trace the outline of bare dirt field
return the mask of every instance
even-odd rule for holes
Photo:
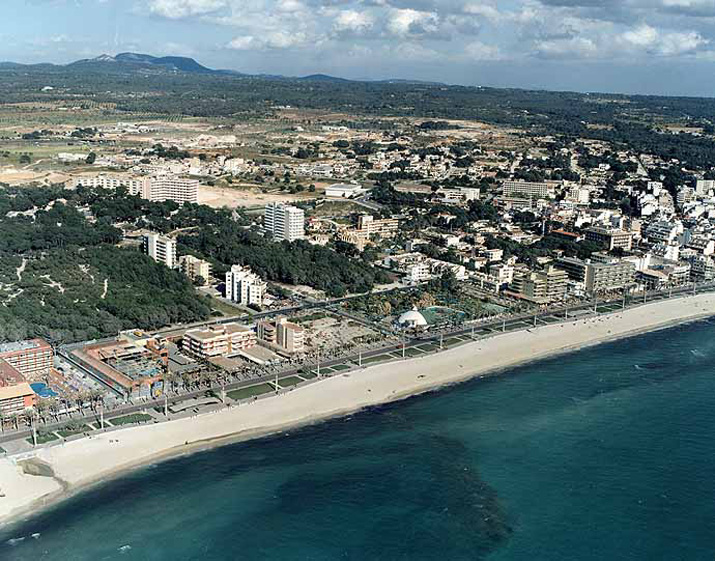
[[[199,203],[215,208],[259,207],[272,202],[292,202],[310,199],[311,197],[304,194],[276,193],[262,193],[259,189],[251,188],[230,188],[214,187],[202,185],[199,190]]]

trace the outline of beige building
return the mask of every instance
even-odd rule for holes
[[[191,255],[185,255],[180,257],[179,262],[181,271],[193,281],[198,277],[204,278],[204,285],[211,278],[211,265],[208,261],[202,260]]]
[[[566,295],[568,277],[565,271],[551,266],[544,271],[534,272],[529,272],[515,276],[511,286],[513,291],[519,294],[522,298],[539,304],[543,304],[560,301],[564,299]]]
[[[290,321],[284,317],[279,317],[274,321],[262,321],[258,323],[258,339],[263,342],[281,349],[291,354],[304,352],[305,344],[305,332],[304,328]]]
[[[187,331],[182,340],[182,349],[189,354],[197,357],[206,359],[236,355],[241,351],[252,348],[257,342],[256,334],[251,328],[234,323],[230,323],[196,330]]]
[[[591,294],[613,290],[619,290],[630,285],[634,282],[636,267],[631,261],[612,259],[608,259],[604,261],[583,260],[573,257],[571,258],[562,258],[557,261],[556,266],[565,271],[570,279],[583,284],[586,291]],[[600,254],[593,254],[593,257],[598,258]]]

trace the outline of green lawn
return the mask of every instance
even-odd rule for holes
[[[143,423],[149,421],[153,419],[150,415],[146,414],[141,414],[131,414],[126,416],[110,419],[109,420],[112,425],[117,426],[129,424]]]
[[[339,364],[331,367],[332,370],[335,371],[342,371],[350,369],[350,366],[348,365],[343,364]]]
[[[378,362],[382,362],[388,360],[392,360],[390,359],[394,358],[388,355],[384,354],[362,360],[363,365]]]
[[[57,436],[51,433],[37,433],[37,444],[44,444],[53,441],[58,440]],[[26,439],[28,443],[33,444],[33,437],[28,437],[30,438]]]
[[[449,338],[444,340],[444,346],[451,346],[457,344],[459,344],[463,342],[460,338],[455,337],[453,338]]]
[[[312,371],[301,371],[300,374],[302,377],[308,380],[313,379],[317,377],[317,375],[314,371],[310,370]]]
[[[262,384],[256,385],[227,392],[227,396],[233,400],[236,401],[276,391],[272,384],[264,383]]]
[[[283,388],[294,386],[304,381],[304,380],[296,376],[290,376],[292,377],[287,377],[279,379],[278,383],[282,389]]]
[[[88,427],[84,425],[80,426],[66,427],[61,428],[56,431],[58,434],[64,438],[90,431]]]
[[[240,315],[243,313],[242,310],[227,303],[226,302],[214,297],[211,297],[209,305],[214,310],[220,313],[226,317],[231,317]]]

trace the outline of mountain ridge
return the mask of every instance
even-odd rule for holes
[[[0,70],[81,69],[92,72],[129,73],[145,73],[160,72],[226,76],[249,77],[272,79],[298,80],[306,82],[339,83],[356,82],[420,84],[442,85],[441,83],[412,80],[389,79],[381,80],[354,80],[321,73],[317,73],[305,76],[293,76],[262,74],[246,74],[235,70],[215,69],[207,67],[190,57],[171,55],[159,57],[143,53],[123,52],[115,55],[103,54],[93,58],[80,59],[66,64],[40,63],[27,64],[10,61],[0,61]]]

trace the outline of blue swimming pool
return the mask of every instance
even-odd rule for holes
[[[32,389],[40,398],[47,398],[56,397],[58,394],[50,388],[44,383],[34,383],[30,385]]]

